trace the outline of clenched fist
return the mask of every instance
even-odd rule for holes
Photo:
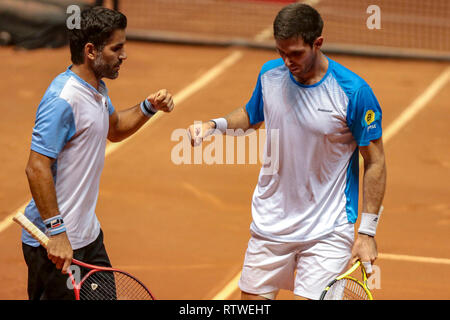
[[[200,145],[205,138],[210,135],[214,132],[215,126],[213,122],[211,121],[207,121],[209,122],[201,122],[191,125],[187,130],[189,138],[190,137],[192,146],[196,146]]]
[[[174,105],[173,98],[171,94],[165,89],[162,89],[157,92],[152,94],[147,97],[147,100],[151,103],[153,108],[158,111],[169,112],[173,111]]]

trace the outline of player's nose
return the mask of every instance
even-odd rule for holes
[[[285,65],[289,68],[291,67],[292,63],[288,57],[285,57],[284,60]]]

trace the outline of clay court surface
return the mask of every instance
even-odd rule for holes
[[[172,113],[163,115],[107,155],[102,177],[97,211],[105,236],[105,242],[113,265],[133,273],[146,284],[159,299],[214,299],[219,293],[223,299],[239,299],[239,291],[232,281],[240,271],[249,235],[251,198],[258,176],[260,164],[208,165],[175,165],[171,159],[171,151],[179,143],[170,139],[174,130],[187,127],[195,120],[205,120],[223,115],[246,103],[252,92],[260,68],[265,61],[277,57],[274,52],[248,49],[197,47],[128,42],[127,47],[128,59],[124,64],[118,79],[107,82],[113,104],[119,110],[134,105],[157,89],[166,88],[175,95],[176,107]],[[450,299],[450,206],[450,161],[449,118],[450,86],[448,80],[415,116],[403,123],[385,142],[388,171],[388,181],[383,214],[377,237],[380,257],[376,262],[381,271],[381,289],[374,290],[375,299]],[[2,115],[0,119],[0,163],[0,299],[26,299],[27,269],[22,255],[19,226],[9,223],[10,216],[31,198],[24,170],[28,156],[36,109],[42,96],[52,79],[69,65],[68,47],[55,50],[16,51],[11,48],[0,48],[0,110]],[[442,62],[330,56],[362,76],[371,85],[383,109],[383,127],[386,131],[400,116],[450,65]],[[237,59],[188,96],[181,97],[180,93],[231,54]],[[292,299],[290,292],[281,292],[279,299]]]

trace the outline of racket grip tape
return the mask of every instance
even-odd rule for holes
[[[42,246],[46,248],[49,240],[49,238],[26,217],[23,213],[19,212],[13,217],[13,221],[17,223],[35,238]]]

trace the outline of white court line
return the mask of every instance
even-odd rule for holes
[[[200,90],[221,74],[228,68],[235,64],[243,55],[242,51],[234,50],[234,51],[195,81],[173,96],[176,107],[188,98]],[[140,133],[143,129],[151,124],[164,115],[164,112],[158,112],[138,131],[131,137],[121,142],[108,144],[105,151],[105,158],[128,142],[133,137]],[[29,201],[27,202],[7,216],[0,222],[0,233],[9,227],[13,223],[12,218],[19,212],[23,212]]]
[[[379,259],[388,260],[404,261],[409,262],[424,263],[439,264],[450,265],[450,259],[442,258],[427,257],[415,256],[403,255],[395,254],[379,253],[378,256]]]
[[[450,79],[450,67],[447,67],[426,89],[422,94],[411,103],[394,122],[390,124],[383,134],[384,144],[388,141],[409,121],[420,111],[426,106],[439,91]],[[450,264],[450,259],[411,256],[394,254],[387,254],[379,253],[379,258],[383,259],[427,263]],[[231,296],[238,288],[237,283],[240,277],[241,271],[217,294],[211,300],[225,300]]]
[[[241,275],[241,270],[223,289],[212,298],[212,300],[227,300],[238,288],[237,284]]]
[[[193,185],[189,183],[185,182],[180,183],[184,188],[192,193],[197,197],[201,199],[206,199],[217,207],[222,208],[226,207],[227,205],[226,203],[222,202],[220,198],[209,192],[204,191],[197,188]]]
[[[401,113],[399,117],[394,121],[390,125],[383,134],[383,141],[386,142],[393,136],[409,121],[420,111],[426,106],[443,86],[449,81],[450,77],[450,67],[447,67],[428,87],[420,96],[415,99],[405,111]]]
[[[24,212],[26,205],[27,207],[28,202],[27,202],[20,207],[11,214],[4,218],[0,223],[0,233],[10,226],[13,222],[12,218],[19,212]]]

